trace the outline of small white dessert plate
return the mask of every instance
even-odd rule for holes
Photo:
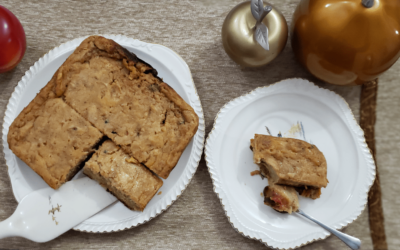
[[[183,192],[191,180],[197,168],[203,149],[205,132],[204,117],[201,103],[188,66],[180,56],[170,49],[161,45],[146,43],[120,35],[103,35],[115,41],[151,65],[158,71],[158,75],[176,91],[186,102],[192,106],[199,117],[199,129],[183,153],[177,165],[166,180],[160,190],[159,194],[154,196],[143,212],[131,211],[119,201],[73,228],[80,231],[95,232],[108,232],[124,230],[147,222],[167,209]],[[81,37],[65,43],[53,49],[37,61],[26,73],[16,87],[9,101],[5,114],[3,126],[3,148],[14,195],[18,202],[26,195],[35,190],[47,187],[46,183],[32,170],[28,166],[12,153],[8,146],[7,137],[9,126],[21,111],[48,82],[56,71],[67,58],[86,37]]]
[[[269,181],[258,176],[251,176],[249,172],[260,169],[253,162],[253,155],[250,149],[250,139],[254,138],[254,134],[268,134],[267,129],[275,136],[281,132],[282,136],[301,139],[316,145],[327,158],[329,186],[322,189],[321,197],[316,200],[300,197],[300,208],[318,220],[336,229],[340,229],[357,219],[366,206],[368,192],[375,178],[375,164],[365,141],[363,130],[358,125],[348,105],[343,98],[331,91],[320,88],[308,81],[301,79],[288,79],[272,85],[258,88],[227,103],[219,112],[214,122],[214,126],[207,139],[205,150],[208,168],[213,181],[214,190],[218,196],[232,226],[241,234],[247,237],[258,240],[271,247],[282,249],[292,249],[328,237],[329,233],[315,224],[299,216],[279,213],[263,203],[262,191]]]

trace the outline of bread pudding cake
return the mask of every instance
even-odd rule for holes
[[[73,177],[80,165],[94,149],[101,137],[105,136],[121,147],[123,151],[162,178],[167,178],[177,163],[182,153],[197,130],[199,119],[193,109],[168,85],[159,78],[155,69],[113,41],[99,36],[91,36],[83,41],[56,72],[48,83],[14,121],[9,130],[8,141],[11,150],[41,176],[52,188],[57,188],[64,182]]]
[[[263,193],[264,195],[264,204],[267,205],[280,212],[286,212],[290,214],[297,211],[299,209],[299,205],[298,196],[295,189],[292,187],[281,185],[270,185],[265,188]]]
[[[251,148],[253,151],[253,162],[259,165],[261,173],[268,178],[269,184],[275,184],[293,186],[299,191],[300,195],[315,199],[321,195],[320,187],[326,187],[328,182],[327,175],[327,164],[324,156],[315,145],[312,145],[304,141],[290,138],[272,137],[274,136],[256,134],[253,140],[251,138]]]
[[[129,208],[133,210],[143,211],[146,206],[151,199],[157,192],[164,182],[133,158],[124,153],[121,148],[116,145],[110,140],[106,140],[85,165],[83,170],[86,175],[97,181]]]
[[[38,95],[20,114],[14,121],[10,127],[8,135],[8,141],[10,149],[23,161],[35,171],[48,185],[54,189],[58,188],[64,183],[72,178],[80,169],[85,160],[94,152],[94,148],[103,136],[101,132],[93,126],[59,98],[52,98],[46,87]]]

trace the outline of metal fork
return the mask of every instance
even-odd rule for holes
[[[301,215],[306,218],[312,221],[331,233],[337,237],[341,240],[348,246],[352,249],[355,250],[359,249],[361,245],[361,241],[357,238],[351,236],[336,230],[320,222],[309,215],[308,215],[302,211],[303,210],[298,209],[297,214]]]

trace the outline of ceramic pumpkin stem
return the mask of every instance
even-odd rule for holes
[[[374,0],[362,0],[362,2],[363,6],[367,8],[371,8],[374,4]]]

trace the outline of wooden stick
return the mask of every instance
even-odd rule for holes
[[[376,163],[375,133],[376,111],[378,84],[378,80],[376,80],[371,82],[367,83],[362,86],[360,102],[360,127],[364,130],[366,141],[370,149]],[[371,237],[372,239],[374,250],[386,250],[388,249],[385,232],[384,223],[384,218],[382,206],[380,181],[379,180],[378,166],[377,165],[376,174],[376,178],[369,192],[368,199],[369,221]]]

